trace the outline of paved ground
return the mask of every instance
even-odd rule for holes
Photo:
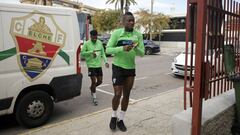
[[[68,120],[54,124],[44,126],[40,128],[33,129],[28,132],[22,134],[29,135],[78,135],[82,134],[83,135],[109,135],[113,134],[116,135],[120,134],[137,135],[171,135],[172,133],[171,121],[171,117],[175,114],[183,110],[183,87],[175,89],[150,97],[137,101],[131,103],[128,110],[126,114],[125,123],[128,129],[127,132],[123,133],[118,130],[114,132],[110,130],[108,125],[110,120],[111,112],[111,108],[110,108],[80,117]]]

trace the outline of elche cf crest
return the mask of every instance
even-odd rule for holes
[[[31,81],[35,80],[46,72],[46,71],[51,65],[56,56],[60,50],[65,44],[66,36],[65,32],[61,30],[51,15],[46,14],[36,11],[35,11],[25,16],[13,18],[11,24],[11,28],[10,32],[15,42],[17,52],[18,62],[20,68],[23,74]]]

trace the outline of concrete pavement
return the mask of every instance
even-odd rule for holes
[[[83,116],[54,124],[48,125],[38,128],[30,130],[22,135],[114,135],[118,135],[122,134],[131,135],[171,135],[172,133],[171,117],[175,114],[181,112],[183,109],[183,87],[172,90],[150,97],[133,102],[130,103],[128,110],[125,116],[125,124],[127,128],[127,132],[122,132],[118,129],[113,133],[109,128],[109,124],[112,112],[111,108],[106,109]]]

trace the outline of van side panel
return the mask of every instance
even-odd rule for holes
[[[17,29],[24,28],[23,33],[27,33],[27,31],[30,27],[29,23],[33,23],[30,21],[22,20],[17,20],[19,25],[11,23],[13,18],[21,18],[26,19],[36,14],[36,17],[31,20],[37,22],[40,17],[44,17],[47,25],[50,29],[53,34],[57,34],[60,32],[66,34],[65,40],[61,42],[63,45],[60,51],[51,60],[52,62],[46,70],[44,70],[38,78],[30,80],[26,73],[21,64],[20,58],[20,54],[18,49],[15,50],[16,54],[6,59],[0,61],[0,100],[3,99],[13,97],[11,106],[7,111],[7,113],[12,113],[14,108],[15,103],[18,95],[23,89],[33,85],[43,84],[50,85],[54,90],[56,97],[55,101],[59,101],[71,98],[75,96],[80,95],[82,80],[82,75],[76,75],[76,50],[80,43],[79,30],[75,11],[63,9],[58,9],[50,8],[42,6],[31,6],[27,5],[27,7],[19,5],[21,8],[11,7],[11,5],[7,5],[10,7],[1,8],[4,9],[0,11],[0,29],[2,31],[0,34],[0,52],[4,50],[8,50],[13,48],[17,48],[16,40],[13,40],[11,29]],[[6,110],[0,110],[0,115],[6,113]],[[53,40],[57,38],[56,36],[53,36]],[[47,11],[49,12],[46,14],[41,14],[46,12]],[[1,20],[7,23],[1,23]]]
[[[80,80],[82,80],[82,74],[74,74],[76,75],[71,75],[60,77],[53,78],[53,79],[50,84],[50,85],[54,90],[55,95],[56,93],[54,100],[55,98],[55,102],[57,102],[72,98],[73,97],[77,96],[81,94],[80,92],[82,84]]]

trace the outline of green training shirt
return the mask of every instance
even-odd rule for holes
[[[102,58],[106,64],[107,62],[107,60],[104,50],[102,43],[100,40],[97,40],[94,44],[91,40],[91,39],[84,43],[84,44],[81,51],[81,56],[85,58],[86,62],[88,68],[97,68],[102,67]],[[94,58],[93,52],[95,51],[96,53],[96,57]]]
[[[143,41],[143,38],[141,33],[135,30],[132,31],[134,32],[127,32],[123,29],[125,28],[121,28],[116,30],[112,33],[107,45],[106,53],[114,55],[113,64],[117,66],[121,67],[125,69],[135,69],[135,57],[136,55],[140,56],[144,56],[145,52]],[[132,40],[133,42],[138,44],[139,45],[128,52],[123,50],[123,46],[117,46],[117,44],[119,40]]]

